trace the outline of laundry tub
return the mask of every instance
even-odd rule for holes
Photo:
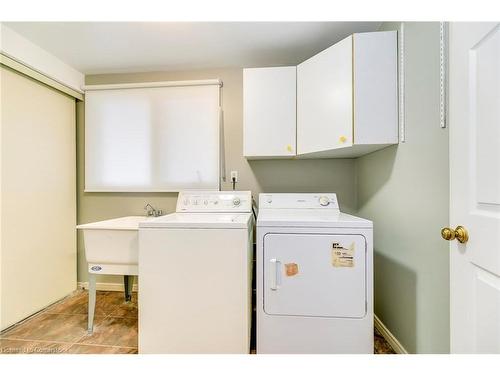
[[[83,231],[86,260],[88,265],[89,279],[88,331],[92,334],[96,294],[96,275],[102,274],[107,275],[123,275],[125,287],[125,299],[130,302],[131,298],[134,276],[138,276],[138,233],[139,223],[151,219],[151,217],[143,216],[127,216],[108,220],[79,225],[76,228]]]

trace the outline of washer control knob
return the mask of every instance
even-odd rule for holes
[[[328,206],[330,202],[329,201],[328,197],[326,196],[322,196],[319,198],[319,202],[321,206]]]
[[[235,197],[233,200],[233,204],[236,206],[239,206],[241,202],[240,198],[239,197]]]

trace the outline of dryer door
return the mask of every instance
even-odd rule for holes
[[[280,315],[361,318],[366,315],[366,239],[361,235],[300,234],[268,233],[264,238],[264,311],[269,315]]]

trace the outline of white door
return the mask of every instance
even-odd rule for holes
[[[450,241],[450,276],[451,352],[456,353],[500,353],[500,94],[500,25],[496,23],[451,23],[450,28],[450,184],[450,229],[460,225],[468,231],[469,240],[462,244],[457,239]]]
[[[297,234],[270,233],[264,236],[264,311],[270,315],[283,315],[329,317],[363,318],[366,314],[366,241],[362,235]]]

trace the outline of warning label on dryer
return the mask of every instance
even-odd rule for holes
[[[354,260],[355,244],[353,241],[348,247],[344,247],[341,243],[333,243],[332,248],[332,267],[354,267]]]

